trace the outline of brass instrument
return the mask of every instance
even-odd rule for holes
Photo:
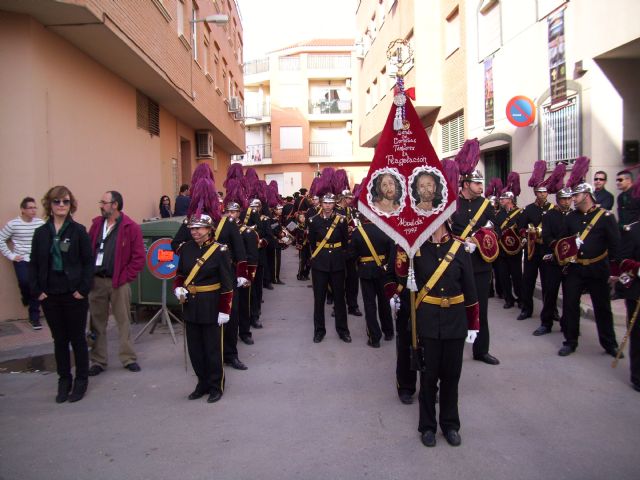
[[[615,358],[612,362],[611,367],[616,369],[616,367],[625,347],[633,328],[637,318],[640,311],[640,300],[637,300],[635,309],[629,323],[629,325],[621,343]]]

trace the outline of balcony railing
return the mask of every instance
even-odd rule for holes
[[[231,162],[241,162],[244,164],[258,164],[265,160],[271,160],[271,145],[269,142],[268,144],[264,144],[246,145],[246,153],[243,155],[231,155]]]
[[[285,71],[289,71],[300,70],[300,57],[296,56],[289,57],[279,57],[279,69]]]
[[[320,100],[318,101],[309,101],[309,114],[347,114],[352,113],[352,100]]]
[[[323,142],[313,141],[309,143],[310,153],[309,152],[310,157],[338,157],[351,156],[353,151],[351,142]]]
[[[351,70],[351,57],[348,55],[308,55],[307,60],[307,68],[317,70]]]
[[[245,104],[245,108],[244,115],[247,117],[267,117],[271,115],[271,109],[270,104],[264,103],[259,105],[255,105]]]
[[[254,60],[249,62],[245,62],[243,67],[243,71],[245,75],[249,75],[267,72],[269,71],[269,58],[264,58],[262,59]]]

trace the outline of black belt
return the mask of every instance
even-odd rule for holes
[[[102,278],[112,278],[112,276],[105,272],[99,272],[94,274],[96,275],[95,276]]]

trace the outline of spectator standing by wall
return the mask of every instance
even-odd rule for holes
[[[161,219],[162,218],[169,218],[172,216],[171,211],[171,202],[169,196],[163,195],[160,200],[159,207],[159,211]]]
[[[610,192],[606,190],[605,186],[608,178],[606,172],[602,171],[597,171],[594,175],[594,185],[595,189],[594,194],[595,201],[597,206],[601,207],[607,210],[612,210],[614,202],[614,196]]]
[[[30,291],[28,274],[33,235],[36,229],[44,224],[43,220],[37,217],[37,206],[33,197],[25,197],[20,204],[20,215],[7,223],[0,231],[0,252],[13,263],[21,295],[22,304],[29,307],[29,320],[34,331],[42,328],[39,318],[40,310],[39,300],[31,295]],[[13,249],[9,248],[8,241],[13,244]]]
[[[187,214],[187,211],[191,201],[190,196],[190,188],[188,184],[183,184],[180,188],[179,194],[176,198],[174,216],[183,216]]]

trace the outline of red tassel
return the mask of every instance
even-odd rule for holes
[[[414,101],[416,100],[415,93],[415,87],[411,87],[411,88],[405,90],[405,94]]]
[[[466,313],[468,324],[468,330],[479,330],[480,327],[479,322],[479,302],[474,304],[466,307]]]

